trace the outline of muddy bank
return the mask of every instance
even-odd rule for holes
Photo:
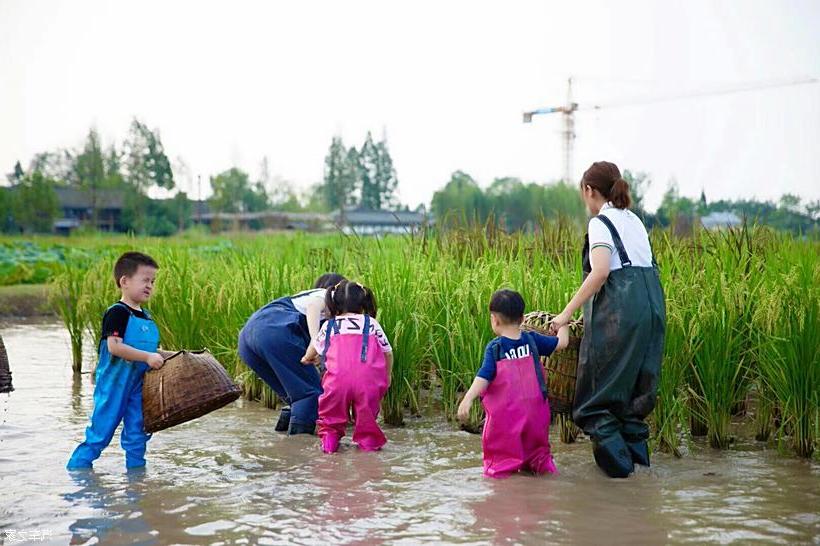
[[[45,284],[35,284],[33,285],[22,285],[0,286],[0,316],[7,320],[16,317],[26,318],[31,317],[45,317],[56,316],[56,310],[49,305],[48,298],[50,286]]]

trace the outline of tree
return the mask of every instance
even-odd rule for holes
[[[398,182],[389,151],[385,139],[377,143],[373,143],[372,134],[368,132],[358,157],[360,176],[361,197],[360,204],[363,208],[371,210],[379,210],[385,208],[392,208],[396,206],[396,198],[395,194]]]
[[[54,220],[59,213],[59,200],[54,188],[54,181],[44,176],[38,171],[22,177],[19,184],[15,187],[15,191],[12,209],[15,223],[27,232],[49,233],[53,230]]]
[[[328,209],[340,211],[340,222],[344,224],[345,214],[345,209],[356,202],[355,195],[360,178],[359,156],[354,147],[347,151],[340,137],[337,136],[333,138],[325,160],[325,168],[323,182],[320,187],[320,192]]]
[[[235,213],[240,212],[256,212],[265,210],[270,208],[269,199],[264,187],[258,182],[251,184],[248,173],[234,167],[211,178],[211,183],[213,194],[210,201],[214,209],[219,212]]]
[[[484,222],[488,218],[489,209],[486,197],[474,179],[468,174],[461,171],[455,171],[444,188],[434,193],[431,205],[433,213],[439,222],[443,224],[456,224],[473,221]]]
[[[376,185],[378,192],[378,208],[393,208],[398,204],[396,194],[398,183],[396,172],[387,145],[386,136],[376,146],[376,168],[375,173]]]
[[[165,153],[158,130],[151,131],[145,124],[134,118],[131,125],[128,138],[125,143],[126,157],[126,180],[140,192],[145,193],[149,188],[154,186],[170,190],[174,188],[174,179],[170,161]]]
[[[90,197],[92,213],[92,224],[96,230],[98,223],[98,210],[99,194],[106,182],[105,163],[98,133],[93,127],[89,132],[82,152],[74,160],[74,174],[78,186],[86,192]]]
[[[76,176],[75,159],[71,152],[67,150],[58,150],[51,152],[42,152],[34,155],[29,165],[28,172],[40,172],[47,178],[54,180],[56,183],[65,185],[78,183]]]
[[[644,208],[644,198],[647,191],[651,185],[651,180],[646,172],[637,172],[633,173],[629,170],[623,170],[623,177],[629,185],[630,189],[630,195],[633,203],[631,209],[634,213],[645,221],[651,216]]]
[[[268,202],[271,209],[279,211],[297,212],[303,210],[298,197],[291,184],[286,180],[281,177],[271,175],[267,156],[264,156],[260,164],[260,171],[257,186],[263,188],[268,197]]]
[[[379,153],[375,144],[372,139],[371,133],[368,131],[365,141],[361,148],[358,158],[359,173],[361,190],[361,196],[360,203],[361,207],[370,210],[379,210],[381,207],[381,193],[379,187],[378,173]]]
[[[18,184],[25,174],[19,161],[19,159],[15,164],[12,173],[7,174],[7,180],[13,185]]]
[[[681,220],[685,223],[690,222],[694,217],[698,206],[694,200],[680,195],[677,184],[673,179],[669,184],[656,214],[658,220],[662,225],[666,226]]]
[[[578,186],[572,183],[558,182],[556,183],[543,186],[543,200],[540,209],[543,216],[549,218],[556,218],[563,217],[582,223],[586,221],[586,213],[585,206],[580,196]]]

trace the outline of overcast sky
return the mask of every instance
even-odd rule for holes
[[[80,146],[91,125],[99,130],[106,144],[123,140],[133,115],[159,130],[168,156],[184,158],[194,174],[211,175],[236,165],[256,176],[262,156],[269,157],[270,171],[304,189],[322,178],[324,157],[333,134],[358,147],[369,129],[378,137],[385,131],[400,181],[400,198],[410,205],[427,202],[455,169],[467,171],[483,185],[502,175],[546,183],[562,176],[561,116],[541,116],[527,126],[520,121],[523,110],[564,103],[567,77],[573,75],[576,101],[583,106],[640,97],[649,99],[694,91],[820,75],[820,1],[667,2],[598,2],[356,1],[300,2],[64,1],[0,0],[0,172],[10,172],[16,159],[26,165],[36,151]],[[578,113],[574,178],[592,161],[607,158],[623,168],[649,172],[654,182],[647,200],[654,207],[672,177],[684,193],[695,197],[703,187],[710,199],[740,197],[776,198],[788,191],[810,199],[820,199],[820,83]],[[181,176],[180,186],[196,195],[196,188]]]

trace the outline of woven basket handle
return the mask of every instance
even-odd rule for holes
[[[165,363],[182,354],[188,353],[189,354],[201,354],[209,351],[207,348],[203,348],[203,349],[191,351],[192,350],[180,350],[167,357],[162,361]]]

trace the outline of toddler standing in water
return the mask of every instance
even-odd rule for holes
[[[322,381],[323,394],[319,397],[318,432],[324,453],[337,452],[352,410],[355,420],[353,440],[362,450],[377,451],[388,441],[376,421],[382,400],[389,386],[393,357],[389,341],[375,318],[377,310],[374,296],[371,290],[358,283],[344,280],[326,292],[326,306],[331,317],[322,328],[302,360],[303,364],[312,364],[319,355],[326,368]]]
[[[543,369],[539,358],[564,349],[568,344],[568,327],[561,328],[556,337],[520,331],[526,304],[519,293],[511,290],[499,290],[493,294],[489,306],[492,329],[497,336],[487,346],[483,363],[458,408],[457,415],[462,422],[467,420],[472,402],[480,395],[486,414],[482,443],[485,475],[495,478],[503,478],[521,470],[528,470],[536,474],[553,473],[557,472],[551,453],[549,441],[550,412]]]
[[[74,451],[67,465],[68,470],[89,469],[110,441],[122,421],[121,444],[125,452],[127,469],[145,466],[146,444],[149,438],[143,427],[142,389],[144,373],[151,368],[160,368],[163,364],[163,357],[156,352],[159,345],[159,331],[148,310],[141,306],[152,296],[158,264],[149,256],[136,252],[127,252],[118,259],[114,267],[114,279],[121,292],[121,299],[106,310],[102,323],[102,332],[95,378],[94,407],[84,440]]]

